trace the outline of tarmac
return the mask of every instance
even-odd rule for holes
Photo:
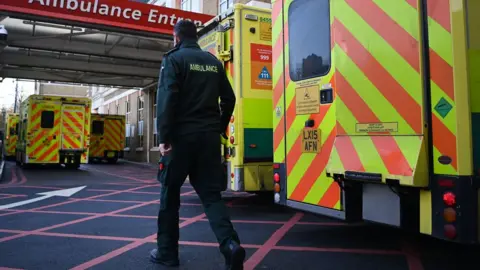
[[[55,196],[11,208],[0,210],[0,269],[170,269],[151,263],[148,258],[149,251],[155,247],[156,221],[159,204],[159,185],[156,179],[156,168],[132,163],[83,165],[79,171],[50,167],[26,170],[16,167],[14,163],[6,162],[4,180],[0,184],[0,207],[42,197],[41,193],[86,186],[70,197]],[[480,269],[480,263],[477,257],[480,249],[448,243],[381,225],[367,224],[347,224],[337,220],[295,211],[275,205],[270,200],[246,193],[225,192],[224,198],[230,208],[233,222],[247,251],[245,269],[314,269],[331,270],[354,269],[405,270]],[[186,183],[182,190],[180,220],[180,269],[223,269],[223,260],[199,199],[190,185]]]

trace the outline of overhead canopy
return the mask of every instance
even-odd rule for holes
[[[156,82],[163,53],[172,48],[172,37],[173,25],[180,19],[190,19],[201,25],[213,17],[208,15],[193,13],[124,0],[2,0],[0,7],[0,22],[8,32],[8,38],[5,45],[0,47],[0,77],[5,77],[49,81],[104,85],[120,87],[146,87]]]

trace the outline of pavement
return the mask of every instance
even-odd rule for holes
[[[149,251],[155,247],[156,217],[159,206],[159,189],[155,168],[131,163],[83,165],[77,171],[54,167],[23,170],[11,162],[6,162],[4,180],[0,184],[0,208],[12,205],[17,207],[0,210],[0,269],[165,269],[148,261]],[[405,270],[480,269],[479,248],[452,244],[385,226],[368,224],[348,225],[340,221],[283,208],[272,204],[270,200],[244,193],[227,193],[223,195],[230,208],[233,222],[247,251],[245,269],[258,269],[385,270]],[[180,252],[181,269],[222,269],[223,259],[218,250],[216,240],[205,217],[201,204],[192,187],[187,184],[182,189]],[[48,196],[48,192],[64,190],[77,187],[83,188],[70,197]],[[27,204],[18,205],[30,199],[38,200]]]

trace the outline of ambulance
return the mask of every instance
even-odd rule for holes
[[[479,197],[480,175],[480,30],[480,1],[474,0],[455,1],[451,0],[392,0],[376,1],[354,0],[273,0],[273,56],[274,202],[292,208],[354,222],[365,221],[388,225],[449,241],[464,243],[480,243],[480,204]]]
[[[17,145],[16,158],[17,164],[23,167],[27,167],[31,165],[50,164],[64,164],[66,168],[77,169],[82,164],[88,162],[88,152],[90,140],[90,134],[91,100],[87,98],[70,97],[37,95],[31,95],[21,103],[20,112],[19,139]]]
[[[18,138],[18,134],[19,116],[17,113],[8,113],[7,115],[6,113],[5,128],[5,139],[3,145],[3,153],[6,160],[10,160],[15,158],[15,151],[17,143]]]
[[[123,151],[125,143],[125,115],[124,115],[91,114],[91,141],[89,151],[89,162],[106,160],[109,163],[113,164],[117,162],[119,158],[123,157]]]
[[[272,82],[271,9],[255,6],[255,0],[250,4],[236,4],[228,10],[209,21],[199,31],[199,43],[202,49],[208,51],[217,57],[223,62],[226,72],[235,92],[237,103],[227,131],[228,141],[227,145],[222,149],[227,173],[227,190],[271,194],[273,189],[272,176],[273,153],[272,128]]]

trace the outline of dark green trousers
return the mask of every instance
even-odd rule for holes
[[[178,259],[179,223],[180,193],[187,175],[189,180],[202,202],[207,218],[220,246],[220,250],[224,255],[228,253],[227,247],[231,239],[239,243],[239,238],[231,223],[228,209],[221,197],[221,191],[225,189],[227,177],[221,162],[221,143],[219,133],[212,132],[208,133],[199,133],[176,138],[172,145],[172,152],[168,155],[161,158],[158,175],[158,179],[161,184],[160,207],[158,218],[157,244],[159,253],[163,260]]]

